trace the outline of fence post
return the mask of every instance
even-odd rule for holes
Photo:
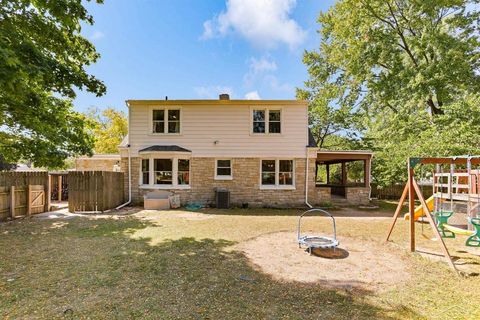
[[[10,210],[12,220],[14,217],[15,219],[15,187],[12,185],[10,189]]]
[[[62,200],[62,177],[60,173],[58,176],[58,201],[61,202]]]
[[[74,212],[74,202],[72,202],[76,199],[75,192],[77,191],[74,191],[76,187],[75,182],[76,182],[76,178],[74,178],[74,173],[69,171],[68,176],[69,190],[68,209],[69,212]]]
[[[26,215],[28,216],[31,216],[32,199],[31,194],[31,189],[32,189],[30,184],[28,184],[26,189],[27,195],[26,193],[27,209]]]
[[[45,209],[43,209],[47,212],[50,211],[50,206],[52,187],[50,176],[47,172],[47,183],[48,184],[44,185],[45,197]]]

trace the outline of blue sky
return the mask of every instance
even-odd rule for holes
[[[167,96],[171,99],[208,99],[217,98],[219,93],[228,92],[235,99],[294,99],[296,87],[302,86],[308,75],[301,61],[303,52],[317,47],[319,43],[317,18],[320,11],[327,10],[333,1],[321,0],[201,0],[139,0],[135,1],[121,0],[106,0],[104,4],[87,3],[87,7],[95,20],[95,25],[82,28],[82,34],[93,42],[101,56],[97,63],[87,68],[88,72],[103,80],[107,87],[106,95],[99,98],[90,93],[79,92],[74,104],[77,110],[83,111],[92,106],[101,108],[112,107],[126,111],[124,101],[128,99],[163,99]]]

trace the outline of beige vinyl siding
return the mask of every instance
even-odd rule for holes
[[[251,134],[251,112],[256,106],[253,101],[251,105],[177,105],[181,110],[181,133],[173,135],[152,134],[151,122],[152,110],[163,107],[151,105],[138,105],[130,106],[130,119],[129,142],[132,148],[132,156],[138,155],[138,150],[153,145],[178,145],[192,151],[192,156],[203,157],[305,157],[305,147],[308,143],[307,126],[307,107],[303,105],[289,105],[267,106],[271,109],[280,108],[282,120],[282,134]],[[176,108],[170,105],[169,109]],[[266,108],[260,105],[259,109]]]

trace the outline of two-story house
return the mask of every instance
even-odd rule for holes
[[[133,203],[142,204],[144,194],[157,190],[166,190],[180,195],[182,204],[193,202],[205,204],[213,204],[216,187],[229,190],[232,205],[292,207],[331,201],[338,198],[351,203],[364,203],[369,201],[370,152],[339,152],[319,151],[309,132],[307,102],[295,100],[231,100],[224,94],[217,100],[127,100],[129,133],[120,147],[121,169],[126,175],[126,189]],[[356,172],[355,181],[349,183],[348,164],[360,162],[364,174]]]

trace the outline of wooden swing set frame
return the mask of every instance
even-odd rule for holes
[[[470,158],[466,156],[459,157],[430,157],[428,158],[412,157],[408,159],[408,180],[403,191],[394,215],[385,241],[389,241],[391,235],[401,211],[403,204],[408,197],[409,214],[410,214],[409,224],[410,252],[416,252],[415,221],[414,217],[415,205],[415,194],[422,205],[423,211],[427,213],[426,216],[429,223],[435,235],[438,240],[443,253],[450,267],[456,271],[458,271],[455,265],[443,239],[436,225],[431,212],[428,207],[424,197],[418,184],[415,179],[415,168],[417,165],[434,164],[462,164],[467,165],[469,160],[471,164],[480,165],[480,158],[476,157]]]

